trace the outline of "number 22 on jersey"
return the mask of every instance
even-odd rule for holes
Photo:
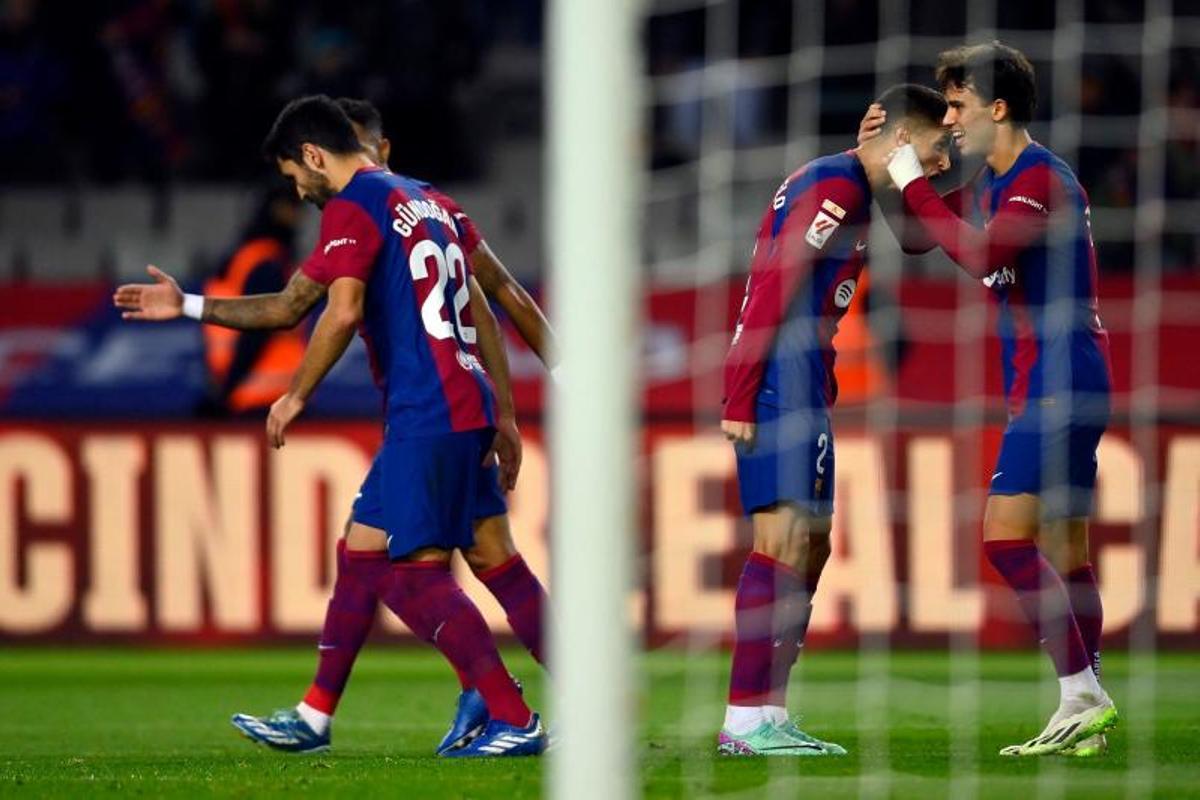
[[[453,338],[456,328],[462,343],[471,344],[476,342],[476,328],[464,324],[461,311],[469,304],[469,294],[465,256],[460,246],[452,241],[445,249],[431,239],[424,239],[417,243],[410,252],[409,267],[414,282],[426,279],[430,276],[430,261],[436,274],[436,285],[431,288],[421,307],[422,322],[428,334],[438,340]],[[446,286],[452,280],[460,281],[453,296],[453,322],[444,315]]]

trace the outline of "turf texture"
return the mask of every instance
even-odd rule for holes
[[[910,652],[806,652],[792,680],[792,707],[805,713],[803,728],[847,747],[851,755],[840,759],[731,759],[714,756],[714,736],[721,719],[728,658],[722,654],[669,651],[651,653],[639,661],[641,729],[630,733],[645,797],[1105,798],[1200,797],[1197,745],[1200,735],[1200,653],[1106,654],[1105,683],[1124,715],[1106,757],[1085,761],[1058,757],[1016,761],[995,755],[1000,747],[1035,734],[1054,707],[1056,686],[1037,653]],[[194,650],[6,648],[0,652],[0,796],[62,796],[236,797],[297,796],[527,799],[540,796],[543,764],[538,758],[471,762],[438,760],[431,752],[447,725],[458,686],[435,653],[380,643],[364,651],[334,725],[334,751],[320,756],[290,756],[271,752],[237,737],[227,718],[235,711],[264,713],[296,702],[311,676],[316,653],[310,648]],[[544,688],[535,665],[523,653],[507,652],[506,660],[522,680],[533,705],[541,706]]]

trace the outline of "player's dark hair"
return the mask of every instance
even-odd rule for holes
[[[339,108],[348,116],[350,120],[363,128],[376,138],[381,137],[383,132],[383,126],[382,117],[379,111],[373,104],[366,100],[346,97],[339,97],[335,101]]]
[[[1033,67],[1025,55],[1015,48],[994,41],[989,43],[963,46],[940,53],[935,70],[936,79],[943,92],[947,87],[970,88],[986,102],[1002,99],[1006,101],[1011,122],[1023,127],[1032,120],[1036,104],[1036,87]]]
[[[894,85],[885,90],[875,101],[886,113],[887,127],[908,120],[927,127],[941,125],[947,109],[947,103],[940,93],[928,87],[909,83]]]
[[[346,155],[363,151],[355,134],[349,118],[336,102],[326,95],[314,95],[296,99],[287,104],[277,117],[262,145],[263,156],[270,161],[281,159],[302,163],[302,145],[307,142],[336,154]]]

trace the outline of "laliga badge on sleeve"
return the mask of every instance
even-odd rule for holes
[[[813,221],[806,232],[805,239],[809,244],[818,249],[822,249],[840,223],[823,211],[818,211]]]

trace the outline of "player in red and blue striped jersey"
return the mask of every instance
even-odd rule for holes
[[[547,600],[545,591],[516,548],[506,513],[475,519],[473,545],[461,551],[469,567],[503,607],[513,632],[536,660],[544,666],[543,615]],[[554,335],[541,309],[524,288],[515,280],[488,245],[478,227],[453,199],[424,183],[423,188],[452,215],[473,275],[486,297],[494,299],[511,319],[522,337],[549,368],[554,362]],[[317,675],[305,703],[325,715],[332,714],[346,684],[358,652],[375,615],[377,599],[368,592],[359,592],[355,604],[357,616],[351,620],[338,613],[339,597],[331,601]],[[384,136],[382,118],[375,106],[364,100],[338,97],[337,104],[345,112],[369,158],[379,166],[388,167],[391,142]],[[455,716],[437,751],[441,753],[464,745],[487,724],[487,710],[482,698],[464,674],[458,673],[462,688],[457,701]],[[338,647],[328,647],[327,639],[336,639]]]
[[[804,639],[820,574],[829,556],[834,482],[834,446],[828,411],[836,399],[834,334],[852,299],[865,262],[872,196],[890,184],[884,158],[896,144],[911,143],[925,172],[934,176],[949,167],[948,136],[940,124],[946,107],[943,98],[932,89],[908,84],[889,88],[877,101],[892,112],[885,136],[847,152],[815,159],[791,175],[779,188],[758,229],[744,301],[725,366],[722,430],[735,446],[741,505],[752,521],[755,541],[738,583],[735,605],[735,636],[728,704],[717,748],[722,754],[813,756],[845,754],[844,748],[803,733],[788,717],[786,697],[788,677]]]
[[[450,200],[422,183],[392,174],[370,162],[344,112],[328,97],[298,99],[283,110],[263,147],[304,198],[323,208],[320,241],[296,282],[300,290],[267,297],[214,300],[184,295],[163,275],[156,287],[121,287],[115,299],[133,319],[167,319],[180,313],[235,328],[289,320],[325,292],[329,298],[289,392],[273,405],[266,427],[272,446],[283,446],[285,430],[358,329],[367,343],[373,370],[384,392],[385,441],[354,504],[323,636],[323,648],[358,652],[378,597],[419,636],[435,644],[485,701],[489,721],[476,741],[443,754],[452,756],[517,755],[540,752],[545,742],[541,726],[503,666],[482,617],[453,581],[447,564],[452,550],[472,547],[474,523],[506,513],[501,487],[512,488],[519,467],[520,451],[502,342],[493,317],[467,265],[469,242]],[[313,689],[296,711],[263,719],[239,714],[233,722],[248,735],[277,749],[310,751],[329,746],[328,715],[308,703],[324,691],[320,670]],[[345,682],[353,657],[329,664]],[[473,353],[476,344],[488,373]]]
[[[971,276],[982,281],[1000,303],[999,327],[1009,419],[991,482],[984,523],[984,548],[989,560],[1014,591],[1054,665],[1060,681],[1060,706],[1040,735],[1001,754],[1023,756],[1062,752],[1090,756],[1106,749],[1102,732],[1116,723],[1117,711],[1098,681],[1102,609],[1095,576],[1088,558],[1088,528],[1097,471],[1096,450],[1109,418],[1110,370],[1108,338],[1098,316],[1096,255],[1091,235],[1087,195],[1066,163],[1031,138],[1027,130],[1036,102],[1033,68],[1021,52],[997,42],[954,49],[941,54],[936,75],[949,104],[946,119],[963,154],[984,156],[986,164],[970,183],[942,199],[923,176],[912,148],[898,148],[887,164],[908,213],[917,219],[928,242],[909,249],[939,246]]]
[[[385,441],[354,505],[346,550],[366,553],[384,545],[391,560],[390,585],[378,595],[420,637],[434,643],[481,694],[489,710],[489,725],[476,741],[446,755],[506,755],[540,751],[545,739],[537,715],[530,713],[499,657],[482,617],[451,578],[448,561],[453,550],[472,547],[476,520],[506,513],[501,487],[512,488],[519,459],[519,445],[502,347],[497,337],[480,337],[471,322],[471,309],[480,307],[466,255],[471,247],[445,198],[425,184],[387,171],[366,157],[345,113],[326,97],[297,100],[282,111],[263,148],[302,195],[323,208],[318,255],[302,267],[309,278],[329,287],[329,306],[317,326],[292,390],[273,407],[267,430],[282,445],[283,428],[301,411],[302,401],[339,356],[357,327],[367,344],[372,367],[384,393]],[[498,395],[471,348],[477,345],[503,391]],[[313,130],[329,134],[322,142],[312,142]],[[491,455],[500,454],[500,475]],[[322,325],[333,313],[327,336]]]

